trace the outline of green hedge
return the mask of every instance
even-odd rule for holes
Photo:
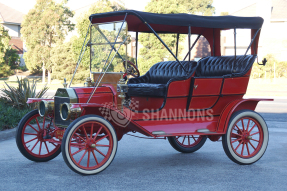
[[[10,129],[16,127],[25,114],[26,114],[31,110],[29,109],[18,109],[9,105],[6,104],[2,102],[0,102],[0,131],[7,129]]]

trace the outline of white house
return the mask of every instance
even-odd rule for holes
[[[1,3],[0,4],[0,24],[2,24],[7,31],[8,29],[8,33],[11,37],[9,44],[12,45],[12,48],[18,50],[18,53],[21,58],[21,61],[20,66],[25,65],[24,59],[23,58],[23,54],[26,50],[26,49],[21,39],[20,28],[21,30],[21,24],[24,14],[12,8]]]

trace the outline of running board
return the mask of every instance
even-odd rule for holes
[[[208,129],[198,129],[197,132],[200,133],[215,133],[217,132],[212,132]]]
[[[164,135],[167,134],[163,131],[153,131],[152,134],[155,135]]]

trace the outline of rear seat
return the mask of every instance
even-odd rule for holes
[[[200,77],[205,77],[226,76],[241,76],[248,72],[249,70],[252,66],[257,56],[255,55],[239,55],[241,56],[236,56],[236,61],[233,67],[233,71],[231,71],[232,69],[232,65],[234,62],[234,56],[210,56],[203,58],[202,59],[198,61],[198,66],[196,70],[195,76]]]
[[[177,61],[163,61],[165,62],[160,62],[152,66],[148,72],[144,75],[137,78],[133,78],[129,79],[128,84],[128,95],[131,96],[157,97],[165,97],[166,93],[169,82],[179,80],[183,80],[189,78],[193,74],[196,67],[197,63],[193,61],[182,61],[181,63],[187,71],[187,74],[179,64]]]

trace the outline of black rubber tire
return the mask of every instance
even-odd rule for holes
[[[168,140],[171,146],[176,150],[183,153],[192,153],[198,150],[203,146],[207,139],[207,136],[202,136],[202,138],[199,143],[192,147],[184,147],[180,145],[179,144],[176,140],[176,137],[168,137]]]
[[[62,155],[65,162],[70,169],[79,174],[84,175],[92,175],[97,174],[101,172],[107,168],[112,162],[116,154],[117,150],[118,141],[116,132],[110,122],[103,118],[103,117],[96,115],[85,115],[75,120],[69,125],[64,134],[62,144],[61,146],[62,150]],[[71,135],[77,128],[79,126],[84,123],[90,121],[97,121],[104,124],[109,129],[113,139],[114,143],[111,155],[110,154],[109,158],[105,164],[94,170],[86,170],[79,167],[75,164],[73,162],[70,157],[69,152],[69,140]]]
[[[28,113],[23,117],[19,123],[16,133],[16,143],[19,150],[22,154],[24,156],[28,159],[32,161],[39,162],[46,162],[53,159],[58,156],[61,152],[61,147],[53,154],[47,157],[43,158],[39,158],[32,155],[27,152],[22,142],[22,131],[26,122],[32,117],[38,114],[38,110],[32,110],[32,111]]]
[[[224,150],[227,156],[234,162],[241,165],[249,165],[254,163],[260,159],[266,151],[268,144],[269,135],[268,128],[265,121],[261,115],[254,111],[250,110],[241,110],[236,112],[230,117],[229,124],[225,135],[222,136],[222,142]],[[249,158],[244,158],[237,155],[233,150],[230,145],[230,138],[229,134],[235,122],[242,117],[250,117],[254,119],[261,125],[263,132],[263,142],[261,147],[257,154]]]

